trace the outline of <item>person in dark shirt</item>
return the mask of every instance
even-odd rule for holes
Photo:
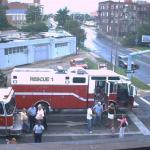
[[[108,113],[108,117],[109,125],[111,129],[112,132],[114,132],[114,121],[116,113],[116,111],[114,103],[111,103],[108,107],[108,111],[107,109]]]

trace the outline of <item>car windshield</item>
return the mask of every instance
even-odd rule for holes
[[[81,64],[85,64],[84,60],[78,60],[77,59],[76,64],[81,65]]]
[[[12,114],[14,112],[16,104],[15,103],[15,99],[13,98],[12,97],[11,101],[5,104],[6,112],[8,115]]]

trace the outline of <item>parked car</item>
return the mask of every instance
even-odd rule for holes
[[[88,69],[88,65],[85,63],[85,59],[83,58],[74,58],[76,59],[72,59],[70,62],[70,66],[83,67],[84,69]]]
[[[119,55],[118,58],[118,66],[122,68],[127,69],[128,63],[128,57],[124,55]],[[132,66],[131,65],[132,70],[136,70],[139,69],[139,65],[133,61],[131,62]]]

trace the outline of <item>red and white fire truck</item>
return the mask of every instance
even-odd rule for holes
[[[16,111],[16,105],[14,96],[14,92],[12,88],[10,87],[6,87],[8,88],[0,88],[0,136],[13,135],[19,135],[21,134],[22,126],[20,118],[20,116]]]
[[[79,67],[71,67],[67,70],[64,70],[61,66],[56,69],[52,69],[28,68],[16,68],[12,71],[11,78],[11,85],[15,92],[15,96],[17,107],[19,109],[23,108],[27,108],[33,104],[36,106],[40,103],[48,110],[49,108],[56,109],[85,109],[88,107],[93,105],[96,99],[103,102],[108,106],[110,103],[114,103],[116,107],[120,108],[121,107],[132,107],[133,105],[135,93],[135,87],[131,83],[131,82],[124,77],[110,70],[102,69],[94,70],[90,70]]]

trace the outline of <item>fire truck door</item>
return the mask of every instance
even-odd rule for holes
[[[105,91],[106,95],[109,96],[110,94],[110,83],[108,82],[106,82]]]
[[[137,93],[135,86],[131,85],[130,84],[129,91],[129,96],[132,96],[133,97],[137,95],[136,93]]]

